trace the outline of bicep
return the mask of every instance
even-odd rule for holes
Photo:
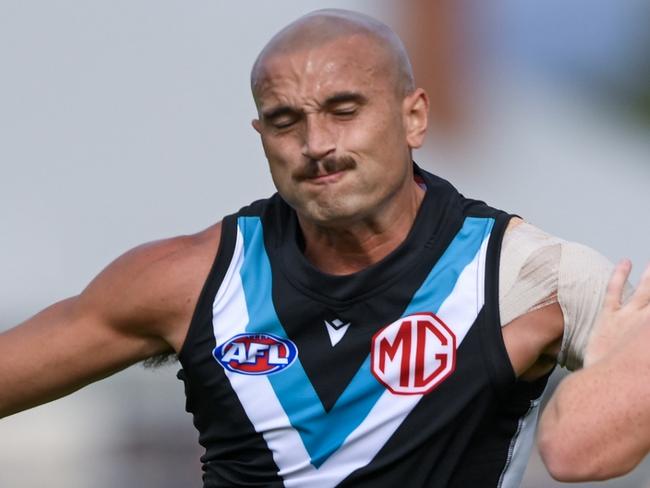
[[[155,246],[152,253],[144,246],[130,251],[113,262],[97,276],[81,294],[52,305],[16,327],[0,335],[0,417],[8,415],[64,396],[88,384],[154,355],[170,349],[152,325],[159,319],[154,312],[158,306],[151,302],[156,293],[148,283],[147,272],[157,260]]]
[[[220,241],[220,224],[195,235],[170,239],[139,246],[117,259],[98,275],[80,295],[55,304],[15,328],[0,335],[0,417],[58,398],[142,360],[164,353],[179,351],[195,305]]]
[[[84,302],[85,297],[78,296],[54,304],[18,326],[0,335],[0,417],[5,416],[56,399],[154,354],[166,347],[159,339],[128,333],[122,328],[118,327],[99,309],[95,309]]]

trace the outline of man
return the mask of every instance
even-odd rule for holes
[[[555,478],[567,481],[579,481],[587,479],[606,479],[622,475],[633,469],[650,451],[650,356],[647,351],[650,344],[650,266],[645,270],[637,290],[627,303],[621,304],[622,289],[631,269],[630,261],[624,261],[617,266],[609,285],[603,311],[587,349],[585,361],[586,368],[566,378],[556,390],[540,420],[539,445],[544,461]]]
[[[111,263],[80,295],[54,305],[0,337],[0,416],[5,416],[64,395],[144,359],[177,353],[188,401],[206,453],[203,459],[205,486],[511,486],[518,486],[531,443],[540,396],[555,362],[577,366],[602,293],[606,264],[589,250],[563,242],[478,201],[466,199],[446,182],[413,166],[410,152],[422,144],[427,125],[428,95],[414,85],[410,64],[399,39],[383,23],[346,11],[321,11],[301,18],[277,34],[260,53],[250,77],[259,116],[252,124],[259,133],[279,195],[253,204],[200,233],[139,246]]]

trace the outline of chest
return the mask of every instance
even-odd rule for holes
[[[441,249],[422,248],[414,259],[399,259],[399,267],[340,280],[302,279],[287,271],[293,264],[275,255],[258,219],[246,216],[238,222],[236,243],[225,274],[201,326],[185,357],[189,381],[191,406],[204,429],[206,446],[224,446],[224,431],[231,447],[234,438],[243,446],[256,437],[272,455],[274,464],[285,479],[319,479],[319,486],[333,486],[355,470],[365,466],[379,470],[397,454],[406,471],[410,453],[427,449],[434,458],[447,459],[445,439],[470,439],[487,412],[496,409],[496,394],[515,383],[498,320],[497,294],[493,282],[496,257],[491,245],[494,219],[469,217]],[[227,424],[207,413],[214,411],[233,412]],[[450,470],[464,454],[461,448],[449,460]],[[528,409],[527,397],[521,407]]]

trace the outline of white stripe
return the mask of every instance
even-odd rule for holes
[[[484,274],[485,270],[484,261],[488,244],[489,235],[482,243],[477,254],[461,273],[450,295],[441,305],[436,315],[452,330],[456,336],[458,347],[470,329],[484,304],[484,294],[476,292],[483,289],[485,280]]]
[[[370,463],[377,453],[389,439],[420,400],[423,395],[395,395],[386,390],[373,407],[367,416],[361,423],[345,440],[342,446],[334,453],[317,469],[310,465],[312,469],[305,472],[302,476],[294,477],[285,480],[286,487],[320,487],[327,488],[335,486],[354,471]]]
[[[234,251],[230,263],[223,280],[216,294],[213,304],[213,317],[218,317],[224,314],[229,318],[233,319],[244,314],[245,316],[238,319],[238,321],[248,322],[247,309],[245,308],[241,310],[233,309],[237,304],[232,302],[233,298],[238,286],[241,286],[241,280],[239,272],[243,264],[244,257],[243,250],[243,238],[238,227]],[[215,326],[214,333],[216,339],[219,331]],[[217,340],[218,344],[221,341]]]
[[[315,468],[298,432],[293,428],[272,387],[266,376],[249,376],[226,371],[226,375],[257,432],[262,433],[287,487],[334,487],[354,471],[369,464],[420,400],[422,395],[395,395],[386,390],[363,421],[348,436],[341,447],[328,458],[319,468]],[[240,272],[243,261],[243,237],[238,229],[234,254],[225,278],[216,296],[213,308],[213,327],[216,344],[221,344],[233,336],[245,332],[249,320]],[[485,259],[486,238],[479,252],[461,273],[450,296],[442,303],[437,315],[455,332],[458,347],[474,322],[483,304],[482,294],[477,295],[477,287],[481,290],[484,282],[484,266],[478,263]]]
[[[310,467],[308,454],[297,431],[291,427],[290,421],[279,402],[269,381],[266,376],[248,376],[224,370],[230,382],[256,431],[262,433],[273,456],[282,477],[287,466],[294,470]],[[243,237],[238,227],[234,253],[225,277],[216,295],[213,307],[213,328],[216,345],[222,344],[235,335],[245,333],[249,318],[240,272],[244,259]]]
[[[520,419],[517,432],[513,438],[508,453],[509,456],[499,481],[498,488],[516,488],[520,487],[529,458],[534,440],[541,399],[541,397],[531,402],[531,406],[526,414]]]

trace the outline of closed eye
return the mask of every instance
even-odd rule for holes
[[[337,93],[327,99],[325,103],[325,106],[330,113],[338,117],[350,117],[355,116],[358,112],[368,101],[366,97],[359,93],[353,92],[340,92],[342,93]]]
[[[279,107],[262,113],[262,115],[264,122],[277,129],[282,129],[290,127],[299,120],[300,114],[291,108],[287,107]]]
[[[350,116],[356,114],[358,110],[358,106],[349,106],[345,107],[340,107],[333,110],[332,111],[333,114],[337,116]]]
[[[297,121],[297,117],[288,117],[284,116],[270,121],[271,125],[276,128],[278,129],[282,129],[287,128],[291,126]]]

